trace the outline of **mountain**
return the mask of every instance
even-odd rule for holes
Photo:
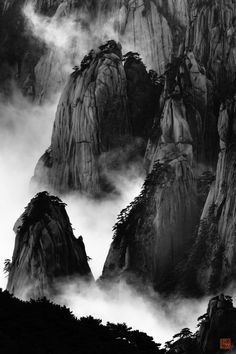
[[[185,328],[179,333],[173,336],[173,340],[166,343],[168,349],[167,353],[174,353],[179,352],[187,354],[217,354],[223,351],[231,352],[233,353],[235,349],[235,338],[236,316],[236,310],[233,306],[232,297],[221,294],[210,299],[206,313],[198,318],[199,323],[197,327],[199,327],[198,331],[194,334],[187,328]]]
[[[235,140],[236,135],[235,126],[236,112],[235,97],[227,99],[221,107],[218,125],[221,149],[219,154],[215,180],[212,185],[206,202],[203,211],[196,241],[186,267],[186,276],[185,283],[194,282],[194,286],[201,293],[212,293],[219,289],[222,289],[229,285],[235,277],[235,206]]]
[[[113,194],[115,188],[109,180],[109,173],[130,167],[133,162],[139,161],[146,172],[146,179],[141,194],[127,208],[122,211],[114,228],[114,237],[105,263],[102,278],[116,280],[122,278],[135,282],[137,278],[161,291],[186,291],[196,295],[215,292],[235,279],[234,243],[234,144],[236,32],[234,16],[236,9],[234,0],[189,0],[69,1],[35,1],[35,11],[42,19],[56,23],[73,17],[75,24],[88,35],[94,48],[84,57],[81,64],[77,63],[64,88],[58,106],[50,146],[40,159],[35,169],[33,180],[36,186],[60,194],[78,192],[91,197],[102,197]],[[7,29],[1,36],[2,49],[5,55],[1,73],[17,73],[17,81],[22,91],[35,102],[43,103],[54,91],[59,90],[66,74],[55,48],[49,48],[25,30],[27,26],[26,20],[20,11],[22,3],[8,1],[1,14]],[[79,48],[78,39],[68,52],[69,62],[73,61]],[[102,43],[106,27],[114,38]]]
[[[100,45],[112,30],[116,39],[121,42],[126,51],[139,52],[144,59],[146,65],[160,74],[165,71],[165,66],[173,56],[177,56],[183,53],[189,25],[189,6],[187,0],[181,0],[177,3],[172,0],[167,0],[164,4],[159,0],[131,0],[126,2],[114,0],[93,1],[70,0],[62,1],[36,0],[32,1],[24,0],[19,1],[13,0],[5,0],[2,13],[3,30],[13,34],[12,39],[6,36],[0,37],[0,44],[12,48],[17,57],[3,53],[4,60],[0,68],[0,72],[4,77],[4,81],[1,86],[4,92],[11,79],[15,80],[25,95],[30,97],[37,102],[42,103],[63,87],[66,73],[60,64],[59,58],[55,56],[54,45],[46,46],[29,31],[28,21],[22,12],[22,7],[30,3],[33,4],[36,13],[45,16],[45,19],[53,19],[55,25],[62,20],[68,18],[72,15],[74,19],[74,25],[77,31],[83,30],[96,44],[97,39],[95,31],[104,27],[104,38],[100,38]],[[67,54],[72,64],[75,54],[73,50]],[[10,21],[18,17],[18,21]],[[78,40],[75,35],[74,43]],[[24,66],[25,71],[21,72]],[[77,21],[79,26],[75,26]]]
[[[77,67],[71,76],[62,94],[58,107],[52,135],[51,146],[42,157],[36,166],[34,179],[37,183],[45,185],[52,189],[63,193],[76,190],[93,195],[97,195],[101,192],[102,176],[99,170],[103,167],[99,165],[99,158],[104,154],[115,148],[123,146],[128,143],[131,130],[127,112],[127,100],[126,77],[122,61],[121,46],[114,41],[110,41],[99,47],[97,51],[91,51],[83,60],[80,67]]]
[[[8,291],[18,297],[26,299],[47,296],[51,297],[58,293],[61,280],[64,282],[71,280],[93,281],[93,277],[88,262],[82,235],[77,240],[73,234],[69,219],[65,210],[65,206],[58,197],[51,196],[46,192],[41,192],[34,197],[27,206],[24,212],[15,225],[14,230],[16,234],[15,246],[12,260],[7,266],[7,270],[9,274],[7,287]]]
[[[233,0],[223,1],[211,0],[213,1],[194,0],[191,9],[192,18],[191,22],[193,41],[193,51],[198,59],[208,70],[209,75],[211,76],[220,91],[220,95],[224,96],[227,92],[228,87],[230,83],[235,81],[236,77],[235,52],[235,47],[232,38],[232,20],[236,12],[236,5]]]

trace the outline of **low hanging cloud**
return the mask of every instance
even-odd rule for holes
[[[71,68],[75,65],[79,65],[84,56],[92,49],[96,49],[100,45],[107,41],[112,39],[122,44],[124,54],[125,52],[138,50],[135,46],[132,33],[127,31],[121,37],[119,29],[124,19],[118,7],[114,12],[106,14],[102,14],[100,18],[96,17],[91,18],[89,14],[82,7],[73,14],[64,10],[65,3],[60,5],[54,17],[49,17],[35,12],[33,4],[30,1],[24,8],[23,12],[27,21],[28,27],[28,31],[45,43],[49,50],[53,50],[57,55],[57,59],[61,62],[66,73],[71,73]]]
[[[133,328],[144,332],[153,337],[155,341],[162,344],[171,339],[173,335],[180,332],[182,328],[188,327],[194,333],[196,332],[197,318],[206,312],[208,298],[198,300],[174,298],[164,299],[156,293],[151,296],[145,296],[123,282],[116,284],[105,290],[99,287],[95,284],[90,286],[75,281],[74,283],[62,284],[60,286],[61,295],[55,299],[57,303],[65,305],[69,307],[77,317],[86,316],[90,315],[96,318],[102,319],[104,324],[107,322],[120,323],[124,323]]]
[[[57,55],[57,59],[61,61],[65,72],[70,73],[73,65],[79,65],[84,56],[92,49],[96,48],[104,42],[110,39],[118,40],[119,34],[115,31],[114,26],[115,16],[104,19],[102,23],[97,21],[96,19],[91,20],[88,16],[82,9],[74,14],[69,14],[65,16],[58,10],[56,14],[52,17],[44,16],[35,12],[32,3],[28,3],[24,9],[24,14],[27,20],[29,32],[42,41],[47,45],[48,49],[53,50]]]
[[[33,105],[18,93],[8,102],[0,101],[0,212],[1,216],[0,249],[0,287],[5,287],[7,280],[3,271],[3,263],[5,258],[11,258],[13,251],[15,236],[12,230],[14,223],[24,210],[24,208],[33,196],[29,190],[29,183],[36,163],[38,159],[49,145],[56,107],[57,97],[52,102],[39,106]],[[196,301],[173,299],[166,301],[157,295],[151,300],[139,294],[135,290],[123,283],[118,284],[108,291],[103,290],[96,285],[82,287],[72,284],[61,284],[62,296],[56,300],[70,307],[77,317],[90,315],[102,319],[104,323],[108,321],[113,322],[126,322],[128,326],[141,330],[154,337],[156,341],[161,342],[168,340],[183,327],[189,327],[195,332],[196,318],[205,312],[208,300]],[[92,258],[90,265],[96,278],[101,275],[102,269],[112,238],[112,227],[115,222],[117,214],[139,193],[143,181],[135,166],[128,174],[122,173],[112,180],[116,183],[117,190],[121,193],[100,203],[78,195],[69,196],[62,199],[68,204],[67,209],[76,236],[83,235],[88,255]]]
[[[32,196],[29,190],[29,182],[36,163],[40,155],[48,146],[50,139],[54,118],[54,114],[56,107],[57,97],[43,106],[35,106],[28,102],[16,89],[13,97],[7,101],[0,97],[0,196],[1,194],[0,203],[1,227],[0,238],[0,287],[5,287],[6,283],[6,278],[3,272],[3,263],[6,258],[11,258],[13,251],[15,235],[12,229],[15,222],[21,214]]]

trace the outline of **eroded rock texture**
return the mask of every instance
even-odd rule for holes
[[[171,59],[171,55],[179,55],[183,49],[188,25],[188,2],[185,0],[181,0],[177,2],[173,0],[159,1],[161,0],[130,0],[126,1],[116,0],[111,1],[107,0],[99,2],[98,18],[103,19],[104,13],[114,17],[114,23],[120,35],[120,40],[124,48],[128,50],[138,51],[144,60],[148,68],[156,70],[159,74],[164,72],[165,66]]]
[[[199,323],[198,324],[199,330],[194,334],[187,328],[182,329],[182,331],[174,336],[172,341],[166,342],[167,353],[172,354],[176,353],[193,354],[217,354],[223,351],[234,353],[236,345],[235,328],[236,330],[236,311],[231,297],[221,294],[210,299],[206,313],[198,318]]]
[[[35,171],[35,181],[59,192],[66,192],[75,190],[94,195],[98,194],[102,191],[99,157],[113,148],[120,147],[126,143],[130,128],[127,115],[127,102],[126,77],[122,62],[121,47],[113,41],[109,41],[106,45],[100,47],[97,52],[91,51],[89,55],[85,57],[80,66],[71,76],[62,94],[57,110],[50,148],[46,152],[39,161]]]
[[[236,77],[236,52],[235,29],[232,22],[236,12],[236,4],[234,0],[222,0],[224,1],[214,0],[210,1],[194,0],[191,11],[191,23],[193,34],[192,44],[194,53],[200,62],[206,67],[222,93],[222,95],[227,88],[227,84],[234,81]]]
[[[150,173],[152,169],[153,163],[160,158],[161,151],[160,146],[160,132],[164,129],[162,116],[170,117],[166,123],[168,131],[169,137],[165,136],[168,142],[172,141],[172,147],[178,149],[180,154],[192,155],[191,159],[196,170],[201,170],[200,165],[204,164],[204,168],[208,169],[215,165],[218,150],[217,127],[217,119],[215,116],[213,108],[213,99],[212,84],[206,75],[204,68],[200,66],[192,52],[188,52],[187,54],[175,59],[172,63],[168,65],[166,73],[163,77],[164,83],[164,88],[159,103],[159,111],[155,119],[153,128],[152,128],[145,158],[146,167]],[[187,147],[191,144],[191,148]]]
[[[192,146],[193,140],[190,131],[181,97],[174,97],[166,101],[160,124],[160,135],[158,139],[158,147],[155,152],[149,152],[153,158],[151,172],[146,179],[141,194],[126,209],[122,211],[115,226],[114,238],[104,266],[103,279],[115,279],[123,278],[133,281],[135,277],[144,282],[152,285],[159,290],[164,290],[169,286],[168,282],[173,281],[172,276],[173,271],[177,265],[183,258],[190,248],[193,242],[193,231],[198,219],[198,212],[196,189],[196,181],[192,169],[192,161],[193,157]]]
[[[223,288],[231,282],[235,277],[236,272],[235,265],[235,215],[236,211],[235,196],[235,164],[236,154],[235,150],[236,134],[235,126],[236,118],[235,97],[222,104],[219,118],[218,127],[219,132],[221,149],[219,155],[216,173],[216,180],[212,185],[204,208],[197,238],[188,262],[186,271],[187,277],[185,280],[186,285],[191,284],[193,289],[197,290],[201,293],[214,292],[219,288]]]
[[[12,261],[9,267],[9,275],[7,289],[16,296],[24,299],[35,298],[46,296],[52,296],[60,292],[59,286],[61,281],[65,282],[70,280],[77,281],[81,280],[88,281],[92,281],[93,277],[88,262],[84,244],[81,235],[77,240],[73,234],[72,228],[63,203],[56,197],[50,196],[45,192],[41,192],[32,199],[15,225],[14,230],[16,234],[15,246]]]

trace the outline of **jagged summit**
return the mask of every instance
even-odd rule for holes
[[[9,275],[7,289],[16,296],[26,298],[36,298],[44,296],[52,296],[61,290],[57,286],[57,282],[63,281],[65,282],[71,279],[82,279],[86,281],[93,279],[88,263],[85,248],[82,237],[75,239],[69,219],[65,209],[65,204],[57,197],[51,196],[46,192],[40,192],[33,198],[25,209],[25,211],[16,223],[14,229],[16,235],[15,246],[11,264],[8,267]]]

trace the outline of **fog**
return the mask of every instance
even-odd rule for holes
[[[7,103],[0,100],[0,212],[1,216],[0,251],[0,287],[5,288],[7,280],[3,271],[4,260],[12,257],[15,236],[12,230],[14,223],[24,210],[32,195],[29,190],[29,184],[36,162],[40,156],[49,145],[56,107],[57,97],[42,106],[34,106],[16,91],[14,97]],[[73,284],[65,284],[61,286],[63,295],[56,300],[69,306],[78,317],[90,315],[102,319],[104,323],[109,322],[126,322],[128,326],[144,331],[153,336],[158,341],[163,343],[184,327],[189,327],[195,332],[196,318],[206,311],[207,299],[200,302],[176,299],[166,302],[157,295],[155,301],[148,300],[123,283],[116,285],[109,293],[99,289],[96,285],[88,287],[78,287]],[[116,179],[116,185],[121,194],[116,198],[108,199],[101,202],[93,201],[84,197],[74,196],[62,198],[68,203],[67,210],[76,236],[83,235],[88,255],[92,258],[90,265],[95,278],[99,277],[112,239],[112,227],[120,210],[124,207],[138,194],[142,184],[142,178],[136,175],[134,167],[125,175],[123,171]]]
[[[0,213],[1,217],[0,248],[0,287],[5,287],[7,279],[3,271],[4,260],[12,257],[15,236],[12,230],[15,222],[24,210],[32,195],[29,189],[29,183],[38,159],[49,146],[58,97],[40,106],[35,105],[27,101],[16,89],[13,97],[7,103],[0,99]],[[153,300],[145,298],[123,283],[118,284],[108,293],[95,286],[79,286],[73,284],[61,284],[62,296],[56,300],[68,305],[78,317],[91,315],[104,321],[117,322],[126,322],[128,326],[141,330],[154,337],[156,341],[163,343],[184,327],[188,327],[195,332],[196,320],[199,315],[205,313],[208,299],[204,299],[200,301],[174,298],[164,302],[157,294]],[[142,176],[137,173],[136,166],[132,166],[131,170],[119,173],[113,181],[120,193],[115,197],[99,202],[76,195],[63,198],[67,205],[67,209],[76,237],[82,234],[88,255],[92,258],[90,265],[95,278],[99,278],[112,238],[112,229],[118,214],[139,192],[143,181]],[[108,20],[97,32],[97,27],[91,26],[91,31],[97,34],[91,37],[91,33],[83,30],[79,20],[75,26],[73,17],[58,22],[56,18],[50,19],[34,14],[32,7],[28,6],[24,11],[29,21],[29,29],[49,46],[53,46],[57,50],[66,71],[70,72],[73,61],[79,61],[96,43],[117,36],[112,30],[113,19]],[[69,53],[75,36],[77,36],[77,49],[76,60]]]
[[[102,290],[96,284],[89,287],[75,281],[74,283],[61,285],[62,296],[56,299],[58,303],[65,304],[69,307],[77,317],[91,315],[96,318],[102,319],[104,323],[108,322],[121,323],[125,323],[134,329],[141,330],[154,338],[156,342],[164,344],[164,342],[171,339],[173,335],[180,332],[182,328],[189,327],[193,333],[196,332],[197,318],[206,312],[208,299],[196,300],[174,298],[166,300],[162,299],[158,294],[152,294],[151,298],[145,297],[126,284],[121,282],[113,287],[108,291]]]
[[[49,144],[56,105],[57,98],[42,107],[33,106],[22,97],[20,93],[15,90],[15,93],[11,100],[4,102],[0,96],[0,196],[0,206],[1,224],[0,241],[1,245],[0,250],[0,287],[5,287],[6,282],[6,278],[3,272],[3,267],[4,259],[11,258],[13,250],[15,236],[12,230],[15,222],[22,212],[32,196],[29,191],[29,182],[33,172],[35,164],[39,158],[39,154],[45,150]]]
[[[68,73],[71,72],[72,65],[79,65],[84,56],[92,49],[94,49],[106,41],[112,39],[118,41],[118,33],[114,30],[114,26],[115,17],[109,17],[99,24],[95,19],[92,23],[86,13],[82,10],[74,15],[62,16],[62,11],[58,11],[52,18],[34,13],[33,5],[30,3],[24,7],[24,13],[27,20],[29,32],[44,42],[50,50],[56,51],[57,57],[62,63],[64,71]],[[85,21],[88,25],[84,26]]]

